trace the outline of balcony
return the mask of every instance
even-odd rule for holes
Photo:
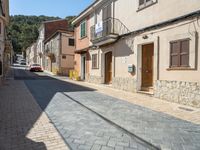
[[[91,30],[91,41],[94,45],[99,46],[109,44],[114,42],[118,39],[120,35],[125,34],[129,32],[128,28],[118,19],[113,18],[109,18],[97,24],[92,26],[90,30]]]

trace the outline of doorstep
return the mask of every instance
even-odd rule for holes
[[[153,97],[154,95],[153,91],[137,91],[137,93],[142,94],[143,94]]]

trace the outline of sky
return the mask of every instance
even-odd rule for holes
[[[90,4],[95,0],[10,0],[10,15],[38,15],[36,16],[42,15],[59,17],[64,18],[67,16],[70,16],[77,15],[82,11]]]

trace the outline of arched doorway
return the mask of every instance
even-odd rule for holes
[[[109,52],[105,54],[105,83],[107,84],[111,84],[112,82],[112,52]]]

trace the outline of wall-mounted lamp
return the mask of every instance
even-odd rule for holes
[[[99,46],[93,45],[91,47],[92,50],[99,49]]]
[[[142,39],[143,38],[144,39],[148,39],[148,36],[147,35],[143,35]]]

